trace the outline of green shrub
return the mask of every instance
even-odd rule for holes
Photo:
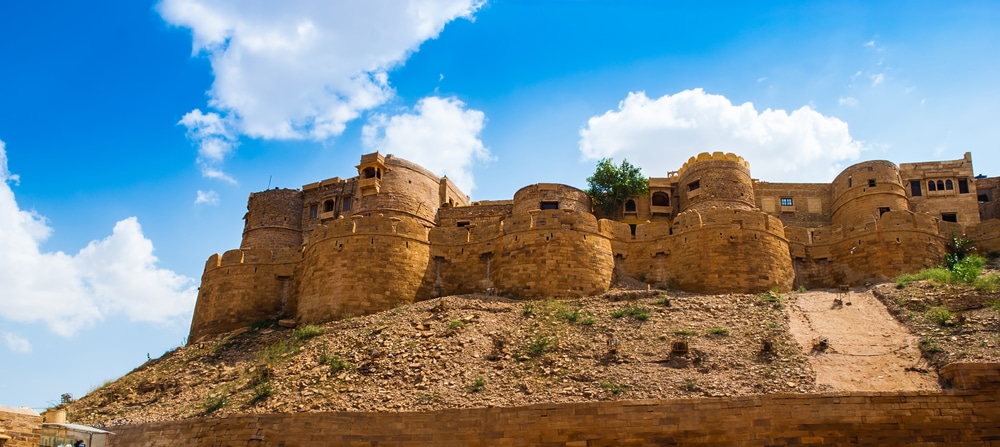
[[[953,315],[947,308],[943,307],[933,307],[935,308],[928,309],[925,314],[928,319],[942,326],[948,325]]]
[[[987,260],[981,256],[973,255],[969,255],[958,261],[952,266],[953,278],[954,282],[960,282],[970,284],[974,283],[982,272]]]
[[[300,341],[304,341],[313,338],[322,334],[324,330],[320,327],[315,325],[307,325],[297,329],[293,333],[293,338]]]
[[[221,392],[210,393],[203,402],[204,412],[207,415],[223,408],[228,405],[228,394],[220,391]]]
[[[329,358],[325,358],[321,357],[321,363],[328,364],[330,368],[330,372],[334,374],[338,373],[342,371],[349,370],[353,368],[352,364],[346,360],[335,355]]]
[[[454,330],[458,330],[464,328],[465,324],[462,320],[451,320],[449,324],[449,329]]]
[[[542,336],[537,336],[527,345],[527,352],[530,357],[537,357],[541,355],[549,348],[553,341],[550,338]]]
[[[561,318],[566,320],[570,324],[576,323],[580,319],[581,315],[580,309],[576,309],[571,312],[566,309],[561,309],[557,312],[557,316]]]
[[[619,309],[611,312],[611,316],[615,318],[621,318],[625,316],[628,316],[638,321],[647,321],[651,317],[650,310],[642,306],[631,305],[621,309]]]
[[[708,335],[717,335],[724,336],[729,334],[729,329],[724,327],[712,327],[707,330]]]
[[[486,382],[483,377],[476,377],[473,381],[469,388],[470,392],[476,393],[481,391],[484,389]]]
[[[929,338],[925,337],[921,339],[919,344],[919,348],[921,352],[931,354],[935,353],[942,352],[942,350],[939,346],[936,340]]]
[[[615,383],[609,382],[600,382],[599,385],[605,390],[613,394],[619,394],[627,391],[631,388],[626,385],[620,385]]]
[[[1000,274],[993,273],[988,275],[983,276],[976,279],[973,284],[976,289],[982,292],[992,294],[1000,292]]]
[[[525,303],[522,307],[522,315],[526,317],[530,317],[534,315],[535,315],[535,311],[534,306],[532,303]]]

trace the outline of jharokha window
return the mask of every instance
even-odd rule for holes
[[[625,208],[625,212],[632,213],[636,212],[636,205],[635,201],[630,199],[630,200],[626,201],[624,206]]]

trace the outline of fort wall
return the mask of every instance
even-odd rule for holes
[[[978,178],[974,181],[977,192],[977,200],[981,220],[996,219],[1000,219],[1000,177],[993,177],[991,178]]]
[[[340,219],[314,229],[309,244],[303,250],[296,318],[305,323],[321,322],[350,316],[367,314],[390,309],[396,305],[409,303],[424,297],[430,297],[429,258],[428,230],[419,219],[406,217],[355,216],[349,219]]]
[[[910,210],[896,165],[888,161],[877,160],[859,163],[849,167],[836,177],[832,185],[833,191],[833,200],[831,210],[831,224],[848,227],[863,226],[876,220],[884,212],[900,210]]]
[[[195,447],[251,445],[263,447],[312,447],[368,445],[389,446],[422,445],[455,446],[574,446],[733,445],[756,446],[812,444],[821,445],[960,445],[992,447],[1000,440],[1000,396],[997,391],[997,364],[951,364],[942,369],[942,374],[952,378],[956,388],[942,391],[882,392],[853,392],[814,394],[779,394],[739,397],[540,404],[520,407],[501,407],[391,413],[357,412],[272,414],[198,419],[115,427],[110,446]]]
[[[1000,253],[1000,220],[996,219],[992,219],[979,223],[970,225],[965,228],[965,236],[973,241],[979,255],[986,257],[991,253]],[[947,236],[950,237],[950,232]]]
[[[761,211],[776,216],[787,226],[818,227],[831,225],[832,213],[832,184],[806,184],[754,182],[756,205]]]
[[[250,194],[248,201],[248,211],[244,218],[245,225],[240,249],[271,249],[293,247],[299,247],[302,243],[302,219],[303,197],[301,191],[290,189],[279,189],[274,189]]]
[[[416,164],[390,156],[384,158],[385,169],[380,178],[359,179],[360,197],[353,214],[368,215],[378,213],[391,217],[414,217],[422,220],[429,225],[434,225],[438,209],[442,203],[442,188],[441,179]],[[467,198],[463,195],[455,198],[457,205],[464,205],[468,203]],[[377,188],[366,188],[364,183],[378,183]]]
[[[231,331],[245,326],[250,322],[282,315],[294,315],[296,304],[297,278],[294,273],[302,258],[298,248],[279,249],[239,249],[227,251],[222,255],[214,254],[206,262],[192,320],[188,341],[193,344],[205,336]]]

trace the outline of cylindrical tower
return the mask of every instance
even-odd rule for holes
[[[248,211],[244,218],[245,225],[240,249],[256,249],[297,248],[301,246],[303,240],[302,231],[302,220],[303,200],[302,191],[295,189],[274,189],[250,194],[247,207]]]
[[[678,191],[680,212],[691,210],[706,210],[714,208],[723,208],[749,210],[755,209],[754,191],[748,163],[743,158],[731,153],[715,152],[711,154],[703,153],[689,159],[678,171]]]
[[[874,160],[851,165],[835,178],[833,185],[832,224],[848,227],[862,226],[876,221],[883,214],[890,211],[908,210],[909,205],[897,166],[891,162],[882,160]]]
[[[583,191],[567,185],[546,183],[525,186],[514,194],[512,214],[525,213],[532,210],[545,209],[561,209],[592,213],[592,206],[590,197]]]

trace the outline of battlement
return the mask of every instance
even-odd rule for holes
[[[698,163],[709,161],[722,161],[734,163],[749,171],[750,167],[749,163],[742,157],[732,153],[714,152],[710,153],[706,152],[702,152],[695,156],[690,157],[681,167],[676,173],[668,173],[668,177],[678,177],[683,176],[684,172],[690,167]],[[672,176],[669,174],[675,174]]]

